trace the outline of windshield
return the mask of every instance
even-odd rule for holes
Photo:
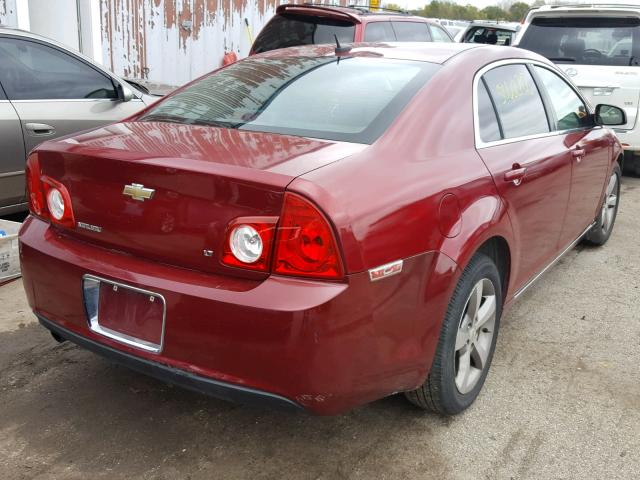
[[[440,67],[434,63],[359,57],[351,58],[294,56],[281,58],[268,58],[251,57],[203,78],[152,107],[139,121],[163,121],[190,124],[216,126],[235,129],[276,133],[359,143],[372,143],[381,135],[415,94]]]
[[[257,37],[252,49],[255,54],[276,49],[302,45],[330,43],[335,44],[335,35],[341,43],[354,43],[355,26],[352,22],[320,17],[286,14],[281,14],[274,17],[265,27]]]
[[[606,18],[600,17],[566,18],[535,18],[524,34],[519,47],[534,51],[557,63],[571,63],[591,65],[631,66],[639,66],[640,57],[640,19],[634,18]]]

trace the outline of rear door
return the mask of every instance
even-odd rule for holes
[[[24,145],[20,123],[17,113],[4,94],[2,87],[0,85],[0,211],[4,207],[24,202],[24,174],[25,156]]]
[[[525,64],[518,62],[483,69],[477,78],[476,93],[476,145],[479,153],[493,177],[497,188],[506,204],[518,247],[513,254],[515,284],[518,289],[545,267],[557,254],[561,231],[568,203],[571,178],[571,163],[567,161],[568,150],[563,137],[552,133],[544,105],[533,78]]]
[[[569,151],[567,161],[572,167],[572,178],[568,208],[561,235],[561,244],[568,245],[579,237],[595,218],[598,209],[605,180],[609,169],[610,155],[610,143],[604,129],[595,126],[586,104],[569,84],[556,73],[545,67],[536,64],[532,69],[544,94],[544,98],[552,117],[552,127],[564,141]]]
[[[29,151],[45,140],[118,121],[131,115],[143,108],[144,104],[138,98],[125,103],[119,99],[114,83],[110,77],[81,59],[53,46],[34,40],[13,36],[1,36],[0,41],[0,56],[3,61],[0,71],[0,82],[20,119],[24,136],[25,150]]]

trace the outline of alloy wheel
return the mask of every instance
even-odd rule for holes
[[[485,278],[476,283],[468,299],[458,326],[455,348],[455,381],[458,391],[462,394],[468,393],[475,387],[487,365],[495,332],[496,312],[496,294],[494,285],[489,279]]]
[[[604,201],[602,208],[602,219],[601,223],[603,232],[607,234],[612,227],[615,217],[618,200],[618,175],[614,172],[610,178],[607,188]]]

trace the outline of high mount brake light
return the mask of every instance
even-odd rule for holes
[[[59,182],[42,174],[37,153],[32,153],[27,160],[26,169],[26,183],[29,206],[31,213],[43,219],[62,226],[73,228],[75,224],[70,195],[65,186]]]
[[[229,266],[293,276],[328,279],[338,279],[343,277],[344,273],[336,240],[331,226],[325,217],[311,202],[296,194],[286,192],[281,217],[241,217],[234,220],[228,225],[221,259],[222,263]]]

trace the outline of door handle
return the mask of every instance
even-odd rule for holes
[[[504,174],[504,180],[508,182],[513,182],[514,186],[519,186],[522,182],[525,176],[526,172],[526,167],[522,167],[518,164],[514,164],[513,169]]]
[[[583,158],[585,154],[585,150],[580,148],[576,148],[572,150],[572,156],[578,161],[576,162],[580,162],[582,158]]]
[[[40,123],[26,123],[25,128],[29,131],[32,136],[47,136],[55,134],[55,128],[49,125]]]

